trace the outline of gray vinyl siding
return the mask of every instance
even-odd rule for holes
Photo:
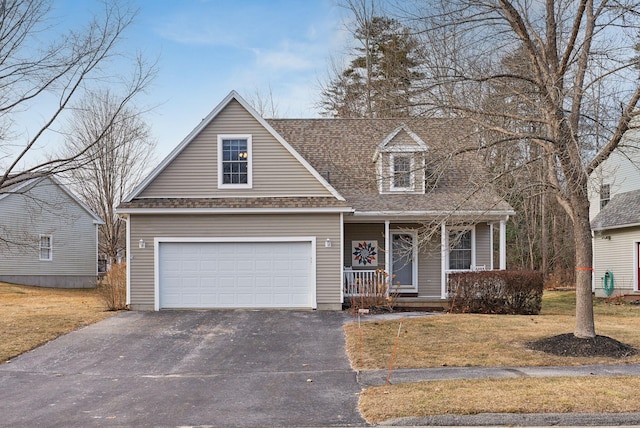
[[[342,270],[340,256],[340,214],[247,215],[132,215],[130,219],[131,234],[130,263],[130,272],[131,304],[133,308],[153,308],[154,302],[154,238],[161,237],[193,238],[214,237],[316,237],[316,293],[318,305],[339,305],[341,301],[341,280]],[[146,248],[140,249],[137,244],[141,238],[146,242]],[[333,242],[330,248],[324,247],[327,237]]]
[[[603,288],[603,277],[607,271],[612,271],[614,278],[614,294],[618,294],[631,292],[636,289],[637,273],[634,272],[635,260],[634,261],[636,243],[640,241],[640,227],[634,227],[632,228],[616,229],[604,231],[602,235],[610,237],[610,239],[604,239],[598,235],[594,239],[594,283],[596,294],[600,296],[604,295]]]
[[[331,196],[330,192],[249,113],[237,101],[232,100],[206,128],[202,130],[166,168],[146,187],[139,197],[156,197],[197,198],[235,196]],[[218,134],[250,134],[252,138],[253,185],[251,189],[218,189],[217,160]]]
[[[384,224],[376,223],[361,223],[359,224],[346,224],[344,235],[345,243],[344,260],[343,262],[344,266],[352,266],[352,241],[365,241],[378,240],[378,264],[375,268],[380,269],[385,269],[385,249]],[[375,269],[369,266],[368,267],[364,267],[361,269]],[[355,270],[359,269],[356,265]]]
[[[476,255],[475,266],[479,267],[484,266],[487,270],[491,269],[492,250],[491,245],[491,228],[489,224],[485,223],[479,223],[475,226],[476,248]]]
[[[421,297],[441,297],[441,278],[442,266],[441,259],[442,255],[441,250],[441,233],[436,233],[428,239],[425,239],[420,248],[419,255],[418,277],[419,275],[418,294]]]
[[[81,277],[92,278],[94,287],[97,273],[97,227],[92,216],[80,206],[52,181],[48,179],[44,179],[24,194],[11,194],[0,200],[0,233],[9,240],[18,244],[0,244],[0,279],[31,285],[43,285],[63,287],[74,281],[73,277]],[[52,261],[39,261],[39,236],[41,235],[52,235]]]

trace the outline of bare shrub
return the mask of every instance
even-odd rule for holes
[[[126,268],[126,263],[119,263],[111,266],[111,268],[104,277],[98,284],[98,291],[108,310],[113,311],[126,309],[126,285],[127,281]]]
[[[451,297],[450,312],[457,312],[499,314],[536,314],[540,313],[543,288],[543,277],[541,272],[525,271],[487,271],[485,272],[471,272],[457,273],[449,275],[448,289]]]
[[[355,288],[357,294],[351,296],[349,300],[350,307],[354,312],[360,309],[377,310],[381,310],[392,311],[395,305],[398,294],[390,287],[389,274],[383,269],[377,269],[372,280],[364,283],[356,283]]]

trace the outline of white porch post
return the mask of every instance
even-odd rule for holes
[[[493,250],[494,248],[494,223],[489,223],[490,231],[490,244],[489,246],[491,250],[490,266],[490,270],[494,270],[494,257],[495,255]]]
[[[447,279],[447,255],[448,251],[447,244],[447,230],[444,221],[441,225],[441,299],[446,299],[447,295],[446,285]]]
[[[501,220],[500,223],[500,270],[506,270],[506,220]]]
[[[389,277],[389,283],[391,283],[390,260],[390,220],[385,220],[384,230],[385,244],[385,270]]]

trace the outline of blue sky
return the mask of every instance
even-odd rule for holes
[[[325,80],[332,56],[340,57],[350,37],[345,31],[342,19],[346,11],[332,0],[139,0],[133,3],[140,11],[135,23],[128,33],[125,48],[130,51],[142,50],[148,58],[159,58],[159,73],[149,92],[138,102],[156,107],[146,117],[158,142],[157,161],[161,160],[175,146],[233,89],[249,100],[257,93],[267,97],[270,88],[278,107],[278,117],[317,117],[318,113],[314,106],[319,90],[319,80]],[[80,20],[98,1],[57,0],[55,4],[57,14]],[[83,4],[86,9],[79,8],[77,4]]]

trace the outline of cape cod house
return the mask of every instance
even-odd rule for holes
[[[451,157],[464,131],[455,122],[445,120],[387,119],[264,119],[235,92],[231,92],[151,173],[117,209],[128,222],[128,302],[132,309],[195,308],[285,308],[340,309],[350,293],[358,292],[356,285],[365,283],[380,269],[388,273],[394,290],[403,299],[432,299],[440,302],[447,298],[446,283],[449,272],[501,268],[506,265],[505,222],[514,212],[508,204],[483,185],[482,161],[474,151]]]

